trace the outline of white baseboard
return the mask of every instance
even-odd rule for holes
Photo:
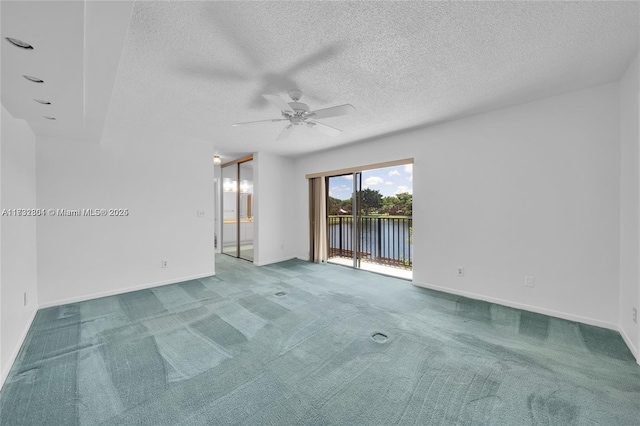
[[[25,340],[29,330],[34,320],[39,308],[37,306],[32,312],[16,346],[13,350],[9,358],[6,363],[2,372],[0,372],[0,389],[1,389],[12,368],[14,363]]]
[[[61,300],[44,303],[39,305],[39,309],[57,306],[105,297],[156,287],[195,279],[208,277],[216,274],[212,271],[207,273],[178,278],[143,284],[104,292],[89,294]]]
[[[446,287],[413,281],[413,284],[417,286],[466,297],[473,299],[485,301],[505,306],[528,311],[577,322],[609,329],[619,331],[619,326],[616,324],[588,317],[585,317],[540,307],[487,296],[470,292],[462,291]]]
[[[637,363],[640,365],[640,355],[637,348],[636,348],[631,339],[626,333],[626,331],[621,327],[619,327],[619,332],[626,344],[629,348],[633,355]]]
[[[285,257],[274,259],[269,260],[265,261],[255,262],[253,263],[257,266],[263,266],[271,264],[290,260],[296,258],[295,256],[285,256]]]

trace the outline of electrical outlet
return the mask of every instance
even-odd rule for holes
[[[637,308],[635,307],[633,307],[633,312],[632,316],[633,322],[637,324]]]
[[[457,272],[457,276],[459,277],[463,277],[464,275],[464,267],[462,266],[457,266],[456,270]]]
[[[24,306],[26,307],[27,305],[27,292],[24,292],[23,297]]]
[[[161,263],[161,267],[164,268],[168,268],[168,260],[162,260]]]
[[[203,210],[197,210],[197,217],[205,217],[205,211]]]
[[[532,288],[535,287],[535,282],[534,277],[530,276],[525,276],[525,286],[528,287]]]

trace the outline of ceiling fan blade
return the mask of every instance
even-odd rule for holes
[[[308,126],[325,134],[334,137],[340,135],[342,132],[342,130],[335,128],[319,122],[315,121],[308,121],[307,124]]]
[[[289,124],[291,125],[286,126],[275,140],[280,141],[287,139],[293,130],[293,124]]]
[[[295,114],[295,113],[291,107],[283,100],[278,96],[269,94],[263,94],[262,96],[282,111],[285,112],[292,113],[290,114]]]
[[[237,127],[243,125],[259,123],[268,122],[273,122],[288,121],[288,120],[283,118],[281,119],[277,119],[261,120],[257,121],[245,122],[234,123],[233,122],[232,127]]]
[[[318,119],[339,116],[349,114],[356,110],[352,105],[348,104],[331,107],[310,112],[309,118]]]

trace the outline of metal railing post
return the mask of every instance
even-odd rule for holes
[[[341,257],[343,254],[343,250],[342,227],[343,225],[342,216],[339,216],[339,252]]]
[[[378,217],[377,220],[377,258],[380,260],[382,257],[382,218]]]

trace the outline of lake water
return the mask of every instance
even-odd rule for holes
[[[412,223],[412,217],[376,217],[366,216],[361,218],[361,251],[369,254],[369,259],[378,257],[398,262],[405,261],[411,263],[412,253],[411,231]],[[328,220],[329,224],[329,236],[330,248],[337,249],[341,248],[350,252],[353,250],[353,218],[349,216],[330,216]]]

